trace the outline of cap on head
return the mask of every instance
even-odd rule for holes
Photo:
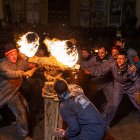
[[[8,53],[12,52],[16,50],[16,47],[14,43],[10,42],[6,43],[5,42],[4,49],[5,55],[10,54]]]
[[[68,91],[68,87],[67,83],[64,79],[60,78],[57,78],[54,83],[54,88],[57,93],[57,94],[61,94]]]

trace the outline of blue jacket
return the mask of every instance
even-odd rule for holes
[[[69,85],[69,90],[70,92],[68,98],[63,101],[60,105],[60,109],[62,117],[67,124],[67,129],[65,133],[66,136],[71,140],[102,140],[105,133],[106,129],[105,123],[101,115],[94,105],[87,99],[83,93],[83,91],[79,86],[75,85]]]

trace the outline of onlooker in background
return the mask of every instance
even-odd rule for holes
[[[84,44],[82,48],[80,50],[80,58],[79,63],[82,69],[83,68],[88,68],[91,64],[92,66],[92,62],[91,59],[92,61],[92,56],[89,48],[85,46],[87,45]]]
[[[111,54],[113,59],[116,60],[117,59],[117,55],[118,55],[120,50],[120,46],[116,45],[114,45],[111,49]]]
[[[94,105],[88,100],[84,94],[82,88],[77,85],[71,84],[67,84],[67,82],[63,79],[58,78],[54,83],[54,88],[61,102],[60,107],[60,111],[63,119],[66,123],[67,125],[67,129],[65,130],[58,128],[57,128],[56,132],[55,130],[52,134],[58,137],[67,137],[71,140],[101,140],[104,138],[106,131],[106,126],[102,118],[100,113],[99,113]]]
[[[83,44],[80,50],[80,59],[78,63],[79,63],[80,67],[80,73],[79,80],[79,84],[82,88],[83,89],[85,94],[86,94],[87,97],[89,97],[89,85],[90,77],[86,75],[85,74],[83,71],[83,69],[87,69],[92,63],[92,56],[89,48],[85,46],[87,45],[85,44]]]
[[[0,107],[1,107],[6,104],[8,104],[7,105],[13,113],[15,115],[18,126],[19,133],[23,138],[24,136],[24,140],[31,140],[29,129],[28,118],[28,106],[25,99],[24,98],[20,92],[20,90],[19,90],[22,83],[23,77],[31,77],[37,68],[33,65],[32,66],[24,60],[18,57],[18,54],[15,43],[11,41],[7,41],[4,43],[5,55],[5,59],[4,57],[1,63],[0,61]]]

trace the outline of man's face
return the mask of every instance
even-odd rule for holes
[[[116,49],[112,49],[112,53],[111,51],[113,59],[116,60],[117,58],[118,53],[119,55],[119,51]]]
[[[91,55],[90,54],[88,51],[84,50],[82,50],[81,53],[82,58],[87,58]]]
[[[98,49],[98,55],[101,60],[105,58],[106,54],[106,52],[105,48],[102,48]]]
[[[127,60],[126,56],[124,55],[117,55],[117,65],[119,66],[123,66]]]
[[[16,63],[18,55],[17,50],[13,50],[13,51],[7,54],[6,53],[6,57],[9,62]]]

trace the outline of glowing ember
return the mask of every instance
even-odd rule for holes
[[[64,65],[68,66],[69,67],[73,67],[76,63],[78,59],[78,53],[76,47],[71,41],[67,40],[62,41],[54,39],[53,40],[45,39],[44,42],[51,54],[53,56],[60,62]]]
[[[19,48],[20,52],[29,57],[35,56],[33,55],[37,52],[39,45],[39,38],[37,34],[33,32],[27,32],[29,33],[24,34],[17,43],[19,46]]]

